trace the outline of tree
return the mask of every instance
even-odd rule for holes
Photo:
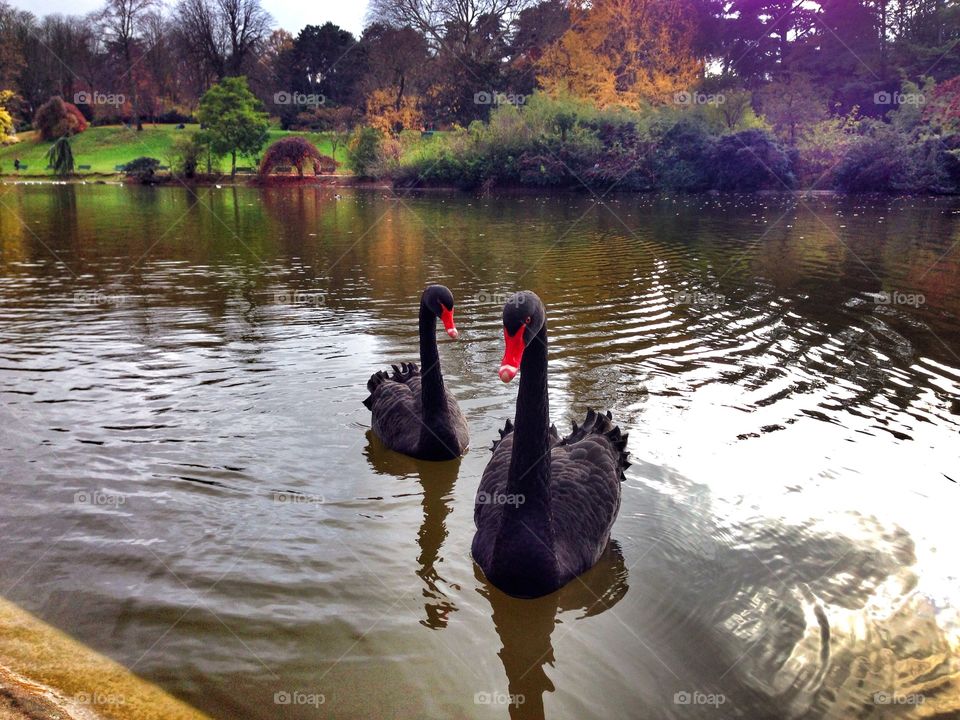
[[[489,24],[492,20],[498,23],[511,20],[526,8],[535,4],[534,0],[370,0],[368,18],[399,28],[410,27],[418,31],[438,50],[453,43],[452,49],[464,51],[468,54],[478,47],[472,42],[474,34],[482,32],[484,24]]]
[[[542,57],[545,51],[569,30],[571,25],[570,13],[567,0],[546,0],[533,6],[521,10],[513,21],[510,51],[511,62],[508,71],[509,86],[515,91],[525,95],[533,93],[536,85],[536,65]]]
[[[108,0],[100,15],[100,20],[107,38],[107,43],[122,59],[130,95],[128,99],[132,109],[132,123],[138,132],[143,130],[139,110],[139,98],[137,78],[139,71],[135,59],[138,49],[139,34],[146,14],[156,6],[156,0]]]
[[[314,174],[318,174],[324,170],[335,170],[337,164],[334,159],[319,152],[315,146],[303,137],[295,136],[289,136],[280,139],[275,142],[266,150],[259,169],[260,175],[270,175],[276,168],[285,166],[296,168],[299,176],[303,178],[304,166],[313,166]]]
[[[13,118],[8,108],[8,106],[16,95],[10,90],[0,90],[0,143],[7,138],[15,135],[15,126]]]
[[[419,107],[419,98],[415,96],[405,96],[400,99],[399,106],[393,92],[389,89],[378,89],[370,93],[367,100],[366,111],[367,123],[386,134],[398,134],[406,129],[423,129],[423,117]]]
[[[294,86],[285,89],[309,95],[322,95],[325,101],[346,102],[352,99],[352,94],[357,77],[357,58],[352,54],[358,42],[351,33],[328,21],[323,26],[307,25],[298,34],[285,60]]]
[[[272,21],[270,16],[261,6],[259,0],[181,0],[177,6],[177,14],[191,55],[219,80],[229,76],[237,76],[249,69],[250,61],[268,35]]]
[[[761,112],[773,126],[778,135],[794,146],[802,134],[814,123],[824,118],[828,112],[821,92],[805,74],[790,73],[763,88],[758,95]]]
[[[84,131],[87,127],[87,121],[77,107],[71,103],[65,101],[59,96],[52,97],[38,109],[33,120],[42,140],[52,140],[62,137],[74,135]]]
[[[255,155],[265,144],[269,127],[268,117],[261,109],[261,103],[250,90],[245,77],[226,77],[208,90],[201,99],[198,114],[205,138],[209,141],[212,152],[219,156],[231,155],[231,176],[236,176],[236,154]]]
[[[492,106],[473,101],[477,93],[491,94],[506,91],[504,73],[510,50],[508,36],[512,21],[525,9],[534,5],[536,0],[370,0],[369,19],[397,28],[409,27],[424,36],[435,58],[432,67],[434,81],[424,93],[435,117],[464,123],[487,116]]]
[[[418,95],[425,89],[430,61],[430,53],[426,38],[411,27],[396,28],[375,22],[365,29],[360,41],[366,68],[361,84],[365,96],[369,97],[372,92],[382,90],[392,95],[394,108],[399,111],[404,103],[405,94]]]
[[[932,126],[944,135],[960,133],[960,75],[949,80],[941,83],[936,86],[923,111],[924,119]]]
[[[555,93],[568,89],[577,95],[591,99],[602,107],[619,105],[636,109],[645,104],[661,105],[672,100],[675,94],[692,86],[702,72],[702,62],[694,54],[692,42],[695,33],[688,0],[576,0],[571,6],[571,28],[548,49],[539,63],[541,83],[548,92]]]
[[[57,139],[47,152],[48,161],[56,174],[62,176],[66,176],[72,173],[74,169],[74,159],[70,142],[68,136],[64,135]]]
[[[4,1],[0,0],[0,87],[12,87],[24,63],[21,46],[18,40],[17,26],[23,23],[23,13],[13,9]]]
[[[355,174],[361,177],[372,177],[380,157],[383,138],[379,130],[371,127],[358,127],[351,138],[348,149],[348,164]]]
[[[726,21],[723,35],[724,53],[723,64],[726,71],[735,73],[750,85],[757,84],[772,73],[791,71],[792,50],[798,36],[802,37],[816,23],[805,0],[733,0],[724,14]]]

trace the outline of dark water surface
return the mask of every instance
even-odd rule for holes
[[[570,718],[959,717],[957,536],[960,458],[960,200],[756,197],[616,197],[599,204],[587,196],[477,198],[443,195],[396,198],[387,193],[289,189],[148,189],[108,186],[0,186],[0,593],[217,718]],[[503,293],[523,287],[537,291],[549,307],[552,416],[564,428],[589,407],[609,408],[629,434],[633,458],[611,549],[599,566],[555,595],[533,602],[509,599],[483,582],[469,556],[474,494],[495,432],[512,413],[516,387],[498,382]],[[455,293],[462,341],[441,343],[444,373],[471,422],[472,448],[460,463],[422,464],[388,453],[368,436],[365,381],[373,371],[416,356],[416,298],[429,281],[445,282]]]

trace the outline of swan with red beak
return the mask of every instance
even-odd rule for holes
[[[544,305],[534,292],[522,291],[510,296],[503,310],[505,351],[497,374],[505,383],[520,375],[514,422],[507,422],[493,448],[493,455],[480,480],[474,514],[477,530],[472,547],[473,556],[489,581],[503,591],[517,597],[537,597],[553,592],[595,564],[607,546],[620,505],[621,485],[627,467],[626,434],[613,424],[611,414],[588,410],[584,422],[563,439],[549,421],[547,320]]]
[[[453,394],[448,391],[442,377],[436,335],[437,318],[442,322],[446,333],[451,339],[457,339],[459,334],[454,322],[454,299],[450,290],[443,285],[431,285],[422,293],[418,321],[420,340],[420,365],[405,363],[393,366],[393,373],[382,371],[375,373],[366,384],[371,395],[363,402],[372,414],[371,429],[389,449],[417,458],[428,460],[447,460],[461,456],[468,446],[469,438],[466,420]]]

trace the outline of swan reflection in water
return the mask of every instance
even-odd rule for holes
[[[440,462],[420,460],[389,450],[370,429],[367,433],[368,444],[364,451],[368,461],[378,474],[416,478],[422,488],[422,504],[423,518],[417,534],[419,548],[417,576],[423,581],[424,617],[419,622],[430,629],[441,629],[447,626],[450,615],[458,609],[445,589],[449,584],[440,574],[437,567],[443,560],[441,553],[443,544],[448,535],[446,520],[453,508],[453,490],[460,470],[461,458]],[[458,590],[458,586],[450,585],[451,589]]]
[[[560,612],[581,611],[574,620],[598,615],[613,607],[626,595],[628,573],[619,544],[613,539],[595,566],[554,593],[536,599],[521,599],[506,595],[485,579],[478,565],[474,565],[475,575],[481,586],[478,590],[491,604],[493,621],[501,643],[500,655],[508,681],[509,716],[515,720],[540,719],[544,717],[543,693],[555,690],[544,666],[555,662],[552,637],[555,626],[561,623],[558,617]]]

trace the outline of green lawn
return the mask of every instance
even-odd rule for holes
[[[199,125],[187,125],[184,130],[177,130],[175,125],[145,125],[141,133],[119,126],[91,127],[71,140],[76,166],[85,165],[91,166],[89,170],[77,170],[78,174],[111,174],[116,172],[115,167],[142,156],[156,157],[163,165],[169,166],[173,161],[171,150],[176,137],[193,133],[199,129]],[[20,133],[21,142],[14,145],[0,148],[0,174],[8,175],[14,173],[13,163],[16,157],[28,168],[24,175],[37,176],[52,175],[47,169],[46,153],[50,143],[38,140],[35,132]],[[320,152],[327,155],[333,155],[329,135],[324,133],[291,132],[270,128],[268,144],[287,135],[299,135],[305,137],[315,144]],[[256,164],[252,158],[238,158],[238,167],[252,167]],[[344,147],[338,147],[336,159],[343,162],[345,154]],[[222,160],[222,170],[229,172],[229,158]]]

